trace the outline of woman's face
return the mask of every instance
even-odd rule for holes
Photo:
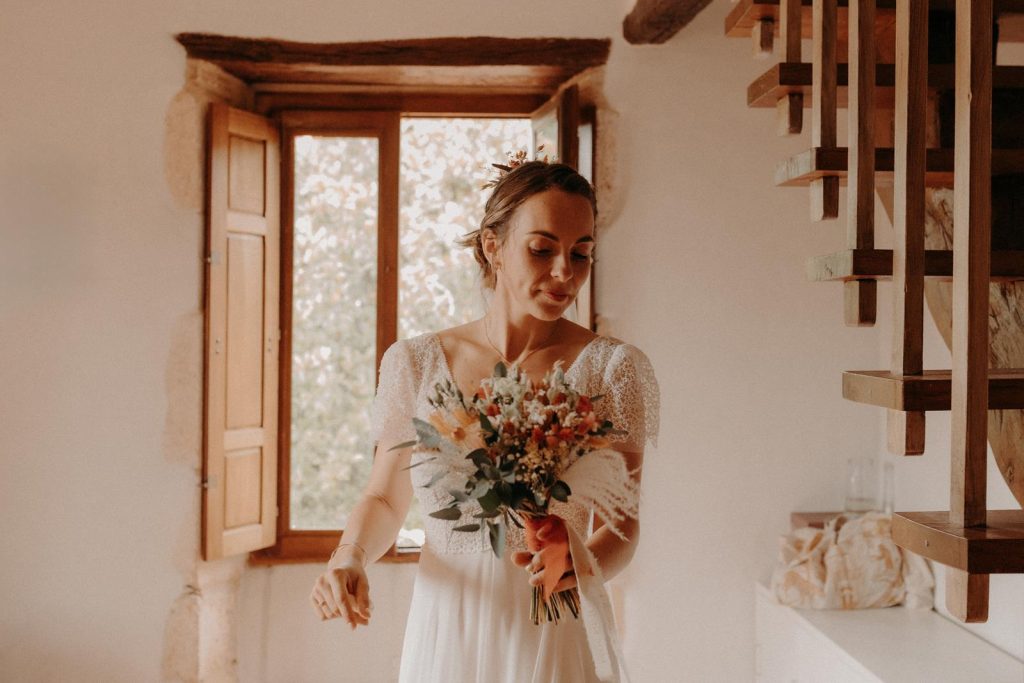
[[[497,249],[496,258],[501,265],[496,288],[503,288],[520,311],[544,320],[557,320],[571,304],[589,277],[594,246],[594,214],[588,198],[553,188],[531,196],[513,212],[505,242]]]

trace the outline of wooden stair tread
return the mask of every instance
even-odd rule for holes
[[[790,94],[804,94],[804,107],[810,107],[811,99],[812,64],[804,62],[780,62],[770,68],[748,86],[747,97],[748,106],[756,108],[774,108],[781,97]],[[892,106],[895,80],[895,66],[891,64],[876,64],[876,85],[881,91],[876,96],[876,104],[883,108]],[[1024,66],[999,66],[995,69],[993,84],[995,89],[1024,89]],[[928,84],[936,89],[953,89],[955,73],[953,64],[929,65]],[[848,65],[840,62],[837,66],[838,105],[844,108],[847,104]]]
[[[926,558],[973,574],[1024,573],[1024,510],[988,510],[986,527],[965,527],[951,523],[948,512],[895,512],[892,519],[892,536],[896,544]]]
[[[825,148],[816,146],[779,163],[775,172],[775,184],[779,186],[806,186],[816,179],[829,176],[839,177],[841,184],[845,184],[848,152],[846,147]],[[930,187],[953,187],[954,150],[950,148],[929,148],[926,155],[926,184]],[[993,175],[1024,173],[1024,149],[993,150]],[[892,178],[894,166],[894,148],[876,148],[876,170],[878,178]]]
[[[883,407],[899,411],[950,411],[951,370],[927,370],[921,375],[899,375],[883,370],[843,371],[842,392],[844,398],[850,401]],[[989,373],[989,409],[1024,409],[1024,369],[991,369]]]
[[[890,280],[892,276],[892,250],[878,249],[847,249],[825,255],[812,257],[807,262],[807,276],[810,281],[844,281],[864,279],[881,280]],[[1024,280],[1024,251],[996,250],[991,253],[991,280],[996,281],[1015,281]],[[925,250],[924,277],[938,279],[952,279],[953,255],[952,250]]]
[[[776,32],[778,32],[779,0],[739,0],[727,16],[724,23],[726,37],[750,37],[754,24],[763,18],[771,18],[775,23]],[[895,9],[895,0],[878,0],[875,23],[881,26],[889,26],[894,23]],[[1017,14],[1024,13],[1024,0],[996,0],[994,10],[996,14]],[[802,36],[806,39],[811,39],[811,10],[812,0],[802,0]],[[840,35],[847,35],[848,0],[838,0],[837,22]],[[952,11],[955,7],[955,0],[932,0],[930,8]],[[1012,36],[1000,35],[1000,42],[1008,42],[1008,39],[1020,39],[1016,31]]]

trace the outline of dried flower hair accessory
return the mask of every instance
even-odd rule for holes
[[[515,168],[529,161],[542,161],[546,163],[554,163],[546,153],[542,158],[538,155],[545,146],[542,144],[537,147],[537,153],[533,160],[527,159],[527,151],[524,149],[506,152],[507,160],[506,164],[493,163],[490,165],[498,170],[498,175],[481,186],[481,190],[493,187],[506,175]]]

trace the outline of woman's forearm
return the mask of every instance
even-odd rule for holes
[[[362,496],[352,510],[349,516],[339,544],[346,544],[337,551],[328,563],[328,569],[343,562],[354,558],[365,566],[378,560],[389,550],[402,526],[404,520],[383,495],[366,493]]]
[[[621,531],[630,540],[624,541],[613,533],[606,525],[602,526],[588,537],[586,544],[593,554],[601,571],[603,578],[607,581],[619,574],[629,563],[635,553],[639,538],[639,523],[635,520],[630,520],[622,525]]]

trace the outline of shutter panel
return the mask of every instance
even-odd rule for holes
[[[279,204],[280,143],[277,127],[263,117],[215,103],[210,108],[207,157],[207,234],[205,307],[203,548],[204,560],[213,560],[274,545],[276,538],[278,430],[278,347],[279,343],[280,233]]]

